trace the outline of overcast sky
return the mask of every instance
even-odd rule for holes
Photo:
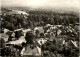
[[[70,8],[79,8],[79,3],[80,5],[79,1],[80,2],[79,0],[1,0],[1,6],[12,6],[10,7],[15,6],[21,6],[34,8],[38,8],[43,7],[43,8],[48,7],[53,8],[57,7],[56,8],[60,7],[63,8],[63,7]]]

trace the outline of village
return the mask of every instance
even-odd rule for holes
[[[32,56],[37,57],[35,56],[46,57],[78,57],[79,55],[79,17],[74,14],[61,13],[49,12],[42,12],[36,11],[38,12],[32,11],[28,12],[16,10],[11,10],[3,9],[1,15],[0,13],[1,17],[1,27],[0,32],[1,30],[0,36],[1,36],[0,40],[1,42],[0,46],[1,44],[0,51],[1,51],[0,56],[11,56],[15,57],[20,56]]]

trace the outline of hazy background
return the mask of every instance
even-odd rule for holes
[[[34,8],[34,9],[38,8],[51,9],[55,9],[53,8],[57,9],[61,9],[64,10],[62,9],[69,10],[79,10],[79,6],[80,2],[79,4],[80,0],[1,0],[1,6],[4,7],[25,7]]]

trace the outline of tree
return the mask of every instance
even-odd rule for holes
[[[2,37],[0,40],[1,44],[0,42],[0,48],[4,48],[5,46],[5,41]]]

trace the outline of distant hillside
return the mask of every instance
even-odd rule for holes
[[[40,25],[40,24],[43,25],[43,24],[46,25],[47,24],[61,25],[64,24],[64,25],[75,24],[77,22],[79,23],[79,14],[77,12],[64,12],[63,11],[61,12],[61,11],[51,11],[51,10],[45,10],[45,9],[36,9],[36,10],[33,10],[33,9],[31,10],[31,9],[26,9],[25,7],[23,10],[24,12],[29,12],[29,15],[27,19],[25,17],[23,18],[23,15],[20,15],[20,14],[19,15],[14,15],[14,16],[11,14],[11,15],[5,15],[5,16],[3,16],[4,17],[5,22],[3,22],[3,26],[6,27],[11,25],[11,27],[8,27],[9,29],[13,30],[13,27],[14,27],[14,29],[17,27],[17,28],[20,28],[18,27],[19,26],[19,22],[23,28],[24,27],[24,28],[26,27],[27,28],[28,25],[29,25],[29,27],[33,27],[32,24],[34,24],[35,27],[37,23],[37,25]],[[4,13],[4,12],[7,13],[8,11],[13,10],[14,8],[2,8],[1,10],[2,10],[2,13]],[[20,9],[20,8],[16,8],[16,10],[22,10],[22,8]],[[7,26],[5,26],[5,24],[9,24]],[[12,27],[12,24],[13,24],[13,27]],[[12,27],[12,29],[11,28]]]
[[[3,7],[1,8],[13,9],[18,10],[31,11],[49,11],[61,13],[79,13],[79,9],[75,8],[77,9],[73,8],[36,8],[24,7]]]

